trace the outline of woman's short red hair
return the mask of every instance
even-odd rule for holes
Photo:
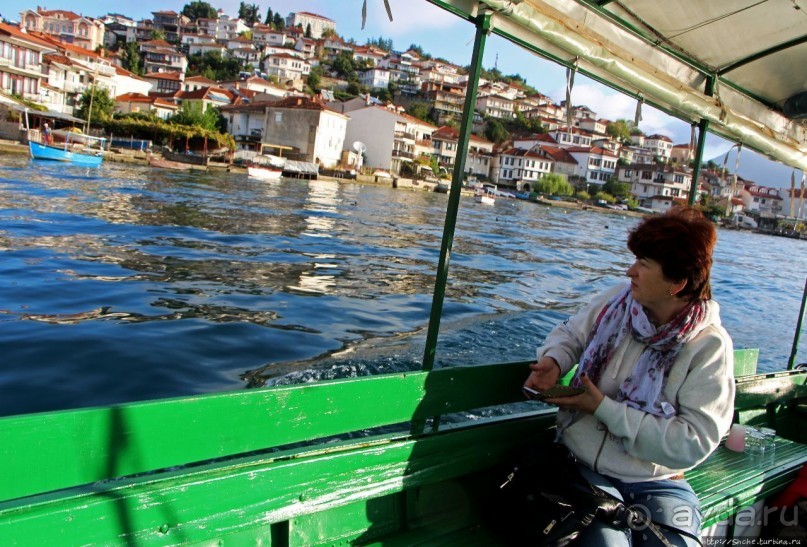
[[[713,252],[717,238],[715,227],[699,210],[688,206],[678,206],[671,209],[665,214],[647,217],[629,233],[627,246],[637,258],[649,258],[659,263],[666,278],[675,282],[686,280],[685,288],[676,295],[689,300],[711,299],[710,274]]]

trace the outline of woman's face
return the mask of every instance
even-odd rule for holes
[[[627,271],[627,276],[631,279],[632,298],[645,307],[652,309],[658,304],[672,299],[670,292],[673,282],[665,278],[662,272],[661,264],[653,259],[645,258],[637,258],[634,263]]]

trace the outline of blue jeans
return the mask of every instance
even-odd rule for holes
[[[699,502],[693,490],[685,480],[662,480],[632,483],[626,483],[614,478],[603,476],[580,464],[580,471],[589,482],[610,494],[624,501],[630,506],[640,510],[654,522],[672,528],[686,532],[694,538],[660,527],[661,532],[670,543],[677,547],[694,547],[699,545],[700,529],[702,518],[699,507]],[[619,530],[599,521],[594,521],[581,535],[577,542],[578,545],[596,547],[655,547],[663,545],[653,532],[640,525],[631,530]]]

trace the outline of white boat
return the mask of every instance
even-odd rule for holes
[[[260,153],[253,158],[247,166],[247,172],[249,177],[255,178],[261,180],[277,180],[281,178],[285,165],[286,160],[282,156],[283,150],[291,150],[291,147],[271,144],[262,144]],[[267,153],[267,150],[278,151],[279,155]]]
[[[485,193],[479,192],[475,196],[475,202],[484,204],[491,205],[495,204],[495,196]]]

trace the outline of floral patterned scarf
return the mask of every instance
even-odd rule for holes
[[[624,380],[617,393],[616,400],[654,415],[669,418],[676,414],[676,410],[670,403],[660,401],[660,395],[668,375],[681,347],[696,336],[706,325],[705,319],[710,316],[709,307],[713,304],[709,301],[693,301],[668,323],[657,328],[649,320],[643,307],[632,299],[630,285],[625,290],[615,296],[598,315],[590,332],[572,385],[581,386],[580,374],[586,373],[594,384],[598,384],[601,375],[627,334],[631,335],[636,341],[646,346],[628,377]]]

